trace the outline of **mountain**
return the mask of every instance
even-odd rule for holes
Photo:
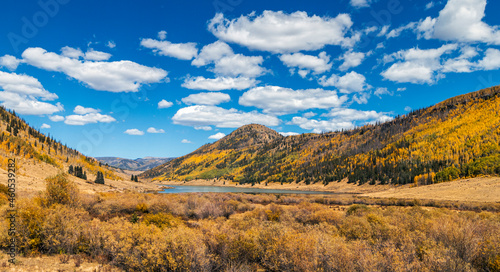
[[[138,158],[133,160],[129,159],[114,157],[96,157],[96,159],[103,163],[110,165],[110,166],[126,170],[141,171],[148,170],[165,163],[175,158],[162,158],[152,157]]]
[[[271,129],[258,125],[243,126],[217,142],[203,146],[190,154],[175,159],[145,172],[140,176],[157,180],[184,180],[221,178],[241,183],[279,182],[287,183],[304,181],[306,184],[320,182],[325,184],[346,179],[352,183],[362,184],[368,182],[372,184],[405,184],[409,183],[428,184],[450,180],[462,177],[472,177],[483,175],[500,174],[500,87],[498,86],[448,99],[431,107],[413,111],[384,123],[370,124],[351,130],[318,134],[304,134],[295,136],[283,137]]]
[[[85,172],[90,175],[96,175],[98,171],[102,172],[106,178],[118,180],[121,179],[110,169],[102,165],[96,159],[86,156],[75,150],[48,136],[33,128],[15,113],[5,109],[0,105],[0,168],[4,170],[8,169],[9,159],[16,159],[16,173],[29,175],[34,178],[40,178],[43,180],[47,175],[61,171],[67,172],[69,165],[79,166]]]

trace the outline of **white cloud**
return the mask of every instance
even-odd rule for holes
[[[391,120],[393,119],[385,113],[381,113],[374,111],[366,111],[344,108],[337,108],[332,110],[328,113],[321,116],[330,118],[327,120],[318,120],[301,117],[293,117],[289,124],[297,125],[304,129],[311,130],[316,133],[332,131],[337,131],[343,129],[350,129],[360,125],[377,122],[383,122]]]
[[[285,137],[299,135],[299,133],[293,132],[280,132],[278,133]]]
[[[116,47],[116,43],[113,41],[108,41],[106,45],[107,47],[112,49]]]
[[[315,133],[327,132],[332,131],[337,131],[343,129],[350,129],[355,126],[350,122],[340,122],[328,120],[318,120],[310,119],[302,117],[293,117],[291,121],[287,124],[296,125],[303,129],[310,130]]]
[[[345,76],[340,77],[334,74],[328,78],[324,76],[319,79],[319,84],[325,87],[329,86],[333,86],[339,89],[343,93],[362,92],[372,87],[366,83],[366,78],[362,75],[353,71],[350,72],[344,75]]]
[[[156,134],[160,133],[164,133],[166,132],[162,129],[157,129],[153,127],[151,127],[147,129],[147,132],[150,133]]]
[[[159,102],[158,103],[158,109],[168,108],[172,106],[173,104],[172,102],[168,101],[167,101],[164,99]]]
[[[58,122],[63,121],[66,119],[62,116],[58,115],[51,115],[53,116],[49,116],[49,119],[54,122]]]
[[[397,89],[398,92],[406,91],[407,88],[405,87],[400,87],[398,88]]]
[[[192,61],[192,65],[199,67],[211,64],[214,64],[213,68],[208,69],[219,75],[229,77],[242,77],[251,78],[260,76],[268,72],[261,65],[264,60],[262,56],[247,56],[240,54],[234,54],[233,50],[225,42],[218,41],[203,47],[199,55]]]
[[[485,70],[495,70],[500,68],[500,51],[497,49],[496,49],[491,48],[487,49],[483,59],[478,62],[478,67]]]
[[[188,105],[196,104],[199,105],[217,105],[222,103],[229,102],[231,99],[229,95],[224,93],[212,92],[208,93],[202,93],[192,94],[187,97],[183,98],[182,101],[183,102]]]
[[[354,94],[352,100],[359,104],[367,104],[368,102],[368,100],[371,96],[372,95],[368,92],[361,92],[363,93],[358,93]]]
[[[250,88],[256,85],[258,82],[257,80],[245,77],[236,77],[238,78],[230,77],[226,77],[206,78],[200,76],[196,77],[187,77],[182,85],[182,87],[189,89],[198,90],[216,91],[233,89],[238,90],[242,90]]]
[[[158,37],[158,39],[163,40],[165,40],[167,35],[167,32],[163,30],[161,31],[159,31],[157,35]]]
[[[43,100],[54,100],[58,98],[56,94],[48,92],[36,78],[26,75],[11,73],[0,71],[0,87],[6,92],[15,93],[23,96],[38,97]]]
[[[491,26],[481,21],[485,16],[486,0],[448,0],[447,4],[440,12],[438,17],[433,19],[429,17],[419,23],[420,25],[417,30],[423,33],[426,39],[434,38],[447,41],[469,42],[474,43],[479,42],[500,45],[500,31],[497,26]]]
[[[432,84],[438,79],[442,77],[440,71],[442,67],[441,62],[441,56],[454,52],[459,47],[455,44],[447,44],[435,49],[426,49],[412,48],[408,50],[401,50],[393,54],[384,57],[385,61],[390,62],[397,60],[402,60],[404,61],[395,63],[390,67],[381,73],[383,77],[389,80],[402,83],[404,82],[421,84],[425,83]]]
[[[241,54],[234,54],[236,55],[227,56],[220,59],[215,62],[215,65],[212,71],[220,75],[227,76],[236,77],[240,76],[247,77],[257,77],[262,75],[266,73],[266,69],[260,66],[264,61],[262,56],[245,56]]]
[[[74,110],[73,112],[76,114],[82,115],[90,113],[96,113],[100,112],[100,110],[91,108],[86,108],[82,106],[78,105],[77,105]]]
[[[403,31],[408,30],[413,30],[417,27],[417,23],[413,22],[411,22],[407,24],[394,29],[389,32],[386,36],[388,39],[391,38],[399,37]]]
[[[268,126],[279,126],[280,120],[276,117],[255,112],[244,112],[234,109],[226,109],[214,106],[195,105],[179,109],[172,119],[175,124],[197,127],[212,126],[227,128],[236,128],[248,124],[256,123]]]
[[[234,55],[234,53],[230,46],[225,43],[221,41],[217,41],[213,43],[205,46],[204,46],[196,58],[192,60],[192,65],[199,67],[207,65],[216,61],[224,57]]]
[[[223,14],[219,13],[212,19],[209,22],[208,28],[215,36],[224,41],[239,44],[255,50],[267,51],[275,53],[284,53],[297,52],[303,50],[311,51],[320,49],[327,45],[337,45],[352,46],[352,39],[344,37],[353,24],[349,15],[345,14],[341,14],[334,18],[324,17],[320,17],[315,15],[309,16],[306,12],[300,11],[289,14],[287,14],[282,11],[267,11],[258,16],[254,13],[231,20],[225,18]]]
[[[194,129],[197,130],[201,130],[208,131],[212,130],[212,127],[208,126],[195,126]]]
[[[130,135],[140,136],[144,135],[144,132],[134,128],[135,129],[128,129],[123,133]]]
[[[359,66],[363,61],[366,58],[364,57],[370,53],[366,54],[361,52],[356,52],[348,51],[339,59],[343,60],[343,63],[339,66],[339,70],[344,71],[349,69],[355,67]]]
[[[372,1],[373,0],[350,0],[350,4],[355,8],[360,8],[369,7]]]
[[[43,123],[41,127],[41,129],[47,129],[51,128],[51,126],[47,124]]]
[[[104,52],[98,51],[92,50],[94,49],[90,49],[85,53],[84,58],[85,60],[94,61],[103,61],[108,60],[111,56],[111,54]]]
[[[208,137],[209,139],[213,139],[217,140],[221,139],[227,135],[221,132],[218,133],[217,133]]]
[[[12,71],[16,70],[21,61],[21,60],[16,58],[16,57],[9,55],[5,55],[1,57],[0,58],[0,67],[5,67],[8,69]]]
[[[82,114],[70,115],[65,117],[65,119],[64,123],[70,125],[84,125],[94,123],[106,123],[115,122],[116,120],[112,117],[108,115],[104,115],[99,113],[94,112],[90,112],[92,113]]]
[[[388,89],[384,87],[380,87],[375,90],[374,94],[380,98],[381,98],[382,95],[391,95],[392,97],[393,93],[389,91],[388,90]]]
[[[403,109],[408,112],[412,111],[412,108],[409,106],[407,106]]]
[[[0,100],[3,106],[9,109],[15,110],[18,113],[28,115],[37,115],[52,114],[63,110],[63,106],[59,103],[55,105],[49,103],[37,101],[38,99],[45,100],[54,100],[58,98],[56,94],[48,92],[36,78],[26,75],[22,75],[14,73],[9,73],[0,71],[0,87],[3,91],[0,92]]]
[[[129,61],[102,62],[100,61],[83,61],[47,51],[41,48],[28,48],[22,54],[24,61],[31,65],[45,70],[61,72],[84,83],[89,87],[97,90],[115,92],[137,92],[142,84],[157,83],[166,80],[167,72],[161,69],[148,67]]]
[[[297,68],[301,71],[305,72],[305,75],[312,71],[315,74],[320,74],[330,70],[332,66],[330,62],[330,57],[323,50],[317,57],[310,55],[305,55],[301,53],[296,53],[281,55],[279,58],[287,67],[292,68]]]
[[[160,54],[158,55],[173,57],[182,60],[190,60],[197,56],[198,50],[196,47],[196,43],[172,43],[168,41],[162,40],[146,39],[142,39],[140,45],[153,50],[153,52]]]
[[[79,58],[84,56],[84,53],[78,48],[73,48],[68,46],[64,46],[66,47],[61,48],[61,55],[65,57],[76,59],[80,59]]]
[[[192,142],[186,139],[184,139],[180,142],[182,143],[187,144],[193,143]]]
[[[269,113],[275,115],[281,115],[293,113],[304,110],[313,109],[326,109],[340,106],[347,100],[347,96],[339,97],[336,91],[329,91],[321,89],[296,90],[275,86],[266,86],[264,87],[256,87],[244,93],[239,100],[239,104],[245,106],[251,106],[263,109],[263,113]]]

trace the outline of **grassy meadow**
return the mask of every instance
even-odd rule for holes
[[[500,204],[487,204],[385,199],[375,199],[332,196],[259,195],[224,193],[182,194],[98,193],[93,195],[80,193],[77,188],[63,173],[47,179],[47,189],[35,197],[18,199],[17,232],[17,249],[21,256],[59,256],[61,260],[68,258],[98,262],[119,271],[420,271],[500,271]],[[8,221],[1,221],[0,244],[5,251],[9,245]],[[4,200],[0,210],[5,219],[8,207]]]

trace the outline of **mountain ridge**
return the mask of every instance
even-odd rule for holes
[[[108,157],[96,157],[96,159],[103,163],[107,164],[113,167],[126,170],[139,171],[146,171],[171,160],[175,158],[161,157],[146,157],[142,158],[130,159],[110,156]]]
[[[287,137],[277,137],[260,145],[234,146],[223,146],[224,138],[212,144],[208,144],[189,154],[145,172],[142,177],[160,180],[181,180],[223,178],[241,183],[280,182],[321,182],[325,184],[346,179],[350,182],[361,184],[368,182],[372,184],[382,183],[405,184],[409,183],[426,184],[439,182],[461,177],[470,177],[485,174],[500,174],[500,168],[494,165],[500,163],[499,131],[500,115],[500,87],[496,86],[467,94],[450,98],[427,108],[416,110],[387,122],[379,124],[370,124],[346,131],[317,134],[304,134]],[[233,136],[246,129],[245,126],[234,131]],[[237,137],[249,136],[244,134]]]

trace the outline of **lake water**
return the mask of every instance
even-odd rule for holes
[[[278,194],[333,194],[335,193],[316,191],[311,191],[289,190],[271,189],[249,188],[228,187],[210,186],[193,186],[171,185],[166,185],[174,188],[170,189],[165,189],[159,193],[202,193],[206,192],[229,193],[227,192],[236,193],[250,193],[255,194],[259,193]]]

